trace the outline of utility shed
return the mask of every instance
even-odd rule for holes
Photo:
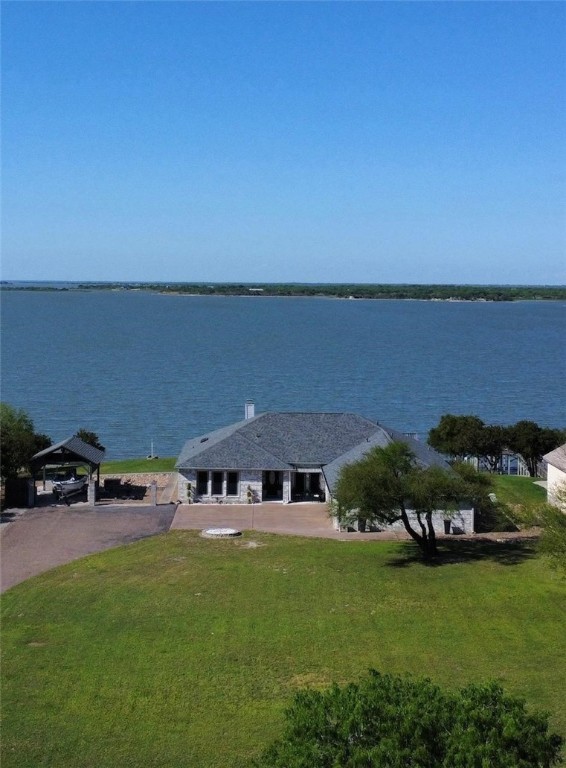
[[[45,479],[46,468],[72,468],[87,467],[90,481],[95,471],[97,482],[100,478],[100,467],[106,451],[94,447],[76,436],[72,436],[37,453],[32,458],[30,464],[31,472],[35,479],[41,470]]]

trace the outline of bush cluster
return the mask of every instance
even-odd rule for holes
[[[522,700],[505,695],[499,684],[471,685],[453,693],[443,691],[429,680],[416,680],[370,671],[369,676],[358,683],[341,687],[334,685],[326,691],[304,691],[298,693],[286,715],[286,727],[283,737],[266,750],[259,760],[252,763],[258,768],[403,768],[546,768],[560,763],[561,736],[549,733],[546,715],[539,713],[528,713]]]

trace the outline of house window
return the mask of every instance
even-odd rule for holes
[[[207,495],[208,491],[208,472],[204,471],[198,471],[197,474],[197,495]]]
[[[216,495],[219,496],[223,495],[223,472],[212,472],[212,495]]]
[[[238,495],[238,485],[239,477],[238,472],[227,472],[227,496],[234,496]]]

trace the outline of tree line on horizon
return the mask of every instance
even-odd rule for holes
[[[62,291],[83,290],[141,290],[154,292],[198,295],[274,297],[281,296],[371,299],[394,299],[476,301],[566,300],[566,286],[461,285],[457,284],[389,284],[367,283],[214,283],[196,282],[192,283],[176,282],[149,283],[124,281],[120,282],[81,282],[68,286],[61,287],[45,285],[19,286],[4,282],[2,290]]]

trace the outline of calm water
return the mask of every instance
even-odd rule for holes
[[[19,291],[2,293],[2,400],[28,411],[37,429],[60,441],[83,426],[98,433],[111,458],[147,455],[153,439],[155,454],[177,456],[185,439],[243,418],[244,400],[254,399],[257,413],[263,410],[353,411],[403,431],[426,433],[445,412],[476,414],[489,423],[512,423],[524,417],[552,427],[566,425],[564,402],[566,302],[475,303],[165,296],[140,292],[83,292],[37,293]]]

